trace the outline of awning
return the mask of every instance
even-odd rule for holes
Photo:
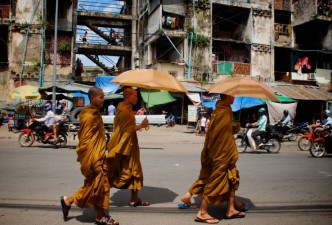
[[[148,108],[152,107],[156,105],[161,105],[170,103],[176,101],[168,91],[160,90],[152,90],[140,89],[140,93],[144,102],[146,103]]]
[[[235,97],[233,104],[231,106],[233,112],[234,112],[238,111],[242,109],[249,108],[256,106],[262,105],[266,104],[263,101],[258,98],[250,97]]]
[[[90,86],[91,88],[92,86],[78,84],[74,83],[76,84],[66,85],[57,85],[56,88],[56,92],[59,93],[71,93],[76,92],[85,93],[87,94],[89,90]],[[47,92],[51,92],[53,91],[53,87],[52,86],[48,86],[46,87],[39,87],[39,92],[45,91]]]
[[[115,93],[118,89],[121,86],[118,84],[110,82],[116,77],[114,76],[96,76],[96,87],[100,88],[102,89],[104,93]]]
[[[282,84],[272,83],[265,83],[269,86],[278,94],[292,98],[296,100],[324,100],[322,101],[332,100],[332,93],[331,93],[319,88],[320,87],[301,85]]]
[[[293,103],[298,101],[296,100],[285,96],[279,95],[277,95],[278,98],[280,103]],[[259,99],[263,102],[266,103],[266,100],[262,99]]]
[[[194,105],[199,105],[201,103],[200,94],[198,93],[186,93],[186,94],[191,101]]]

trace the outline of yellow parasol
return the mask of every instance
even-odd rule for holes
[[[119,84],[123,86],[130,86],[142,88],[146,89],[165,90],[172,92],[183,92],[187,93],[187,91],[183,85],[174,77],[164,72],[152,69],[138,69],[136,70],[130,70],[122,73],[114,78],[111,82]]]
[[[235,77],[233,78],[227,78],[216,83],[209,88],[208,89],[209,93],[215,93],[224,94],[236,97],[237,96],[242,96],[259,98],[267,100],[274,100],[279,102],[278,98],[272,89],[263,83],[257,81],[250,78],[239,77]]]
[[[27,99],[40,99],[41,97],[41,96],[38,89],[40,89],[36,86],[28,85],[23,85],[25,86],[21,86],[14,89],[13,91],[9,92],[8,97],[11,99],[20,99],[18,100]]]

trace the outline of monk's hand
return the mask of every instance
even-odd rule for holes
[[[149,129],[148,126],[149,125],[148,120],[146,117],[145,120],[144,118],[141,124],[141,127],[146,129],[147,131]]]

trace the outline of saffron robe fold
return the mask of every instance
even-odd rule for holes
[[[132,110],[132,106],[128,103],[122,102],[118,105],[116,114],[114,120],[114,131],[108,144],[108,148],[107,163],[109,169],[108,172],[109,182],[111,186],[120,189],[140,190],[143,185],[143,173],[141,164],[140,159],[140,154],[137,135],[135,129],[136,123],[135,118],[135,114]]]
[[[201,168],[199,176],[189,190],[190,193],[202,196],[202,198],[210,204],[219,205],[222,201],[226,201],[231,196],[235,196],[235,190],[237,190],[239,186],[240,177],[235,165],[238,159],[238,153],[233,135],[233,116],[231,107],[223,104],[223,102],[218,102],[216,108],[211,117],[210,125],[201,154]]]
[[[109,203],[110,195],[109,193],[110,187],[107,176],[106,153],[105,154],[106,146],[106,141],[103,121],[98,108],[88,104],[80,113],[79,116],[80,124],[78,133],[79,143],[76,148],[77,156],[77,160],[81,165],[80,169],[85,178],[83,187],[79,188],[74,194],[74,201],[77,206],[83,208],[87,208],[93,205],[96,205],[105,209],[109,209]],[[102,171],[98,172],[98,167],[102,167]]]

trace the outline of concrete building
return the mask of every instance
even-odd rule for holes
[[[83,66],[78,62],[79,55],[85,56],[103,70],[105,74],[118,74],[125,70],[139,68],[153,68],[172,74],[180,80],[195,80],[203,83],[215,81],[230,76],[248,76],[263,81],[275,82],[280,81],[294,84],[319,85],[331,90],[332,52],[332,22],[331,1],[325,0],[168,0],[122,0],[100,3],[95,0],[87,1],[71,0],[73,1],[58,0],[59,4],[57,35],[57,51],[54,55],[55,17],[55,0],[3,0],[0,4],[1,15],[0,26],[0,46],[4,54],[0,54],[0,98],[6,100],[8,90],[25,83],[42,86],[52,86],[54,68],[53,63],[56,55],[56,82],[61,83],[70,81],[85,82],[82,78]],[[82,40],[85,32],[87,32],[87,41]]]

